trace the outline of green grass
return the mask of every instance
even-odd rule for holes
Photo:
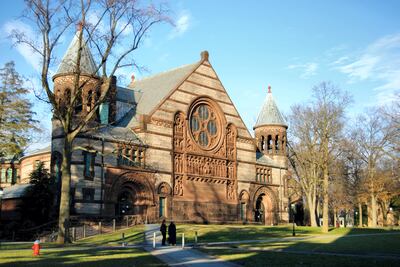
[[[292,225],[278,226],[246,225],[198,225],[194,224],[192,225],[188,224],[180,225],[178,223],[177,232],[178,237],[183,233],[185,233],[186,242],[194,242],[195,231],[198,231],[198,242],[203,243],[247,240],[261,240],[273,237],[287,237],[292,235]],[[318,234],[321,234],[321,229],[318,227],[296,227],[296,236],[306,236]],[[181,241],[179,237],[177,242]]]
[[[144,229],[144,225],[138,225],[133,227],[116,231],[112,233],[97,235],[85,238],[79,240],[73,244],[68,244],[62,245],[52,242],[42,243],[41,246],[43,248],[55,248],[83,246],[108,246],[119,245],[123,242],[122,237],[122,233],[124,233],[125,237],[124,241],[131,245],[136,244],[143,242],[144,238],[143,233]],[[33,243],[34,242],[8,242],[4,243],[0,243],[0,250],[30,249]]]
[[[400,266],[400,231],[389,229],[368,229],[344,228],[340,229],[332,229],[328,234],[323,234],[313,228],[307,232],[292,238],[287,239],[284,231],[282,231],[281,240],[272,239],[269,242],[267,237],[265,242],[248,244],[233,245],[221,247],[209,247],[201,249],[205,252],[242,265],[251,267],[264,266],[267,261],[269,266],[350,266]],[[341,256],[327,255],[330,253],[337,253]],[[382,258],[377,256],[383,256],[388,258]],[[360,256],[350,256],[351,254]]]
[[[70,248],[56,249],[44,249],[39,257],[34,257],[31,250],[0,250],[0,266],[13,266],[17,267],[28,266],[52,267],[61,266],[102,267],[106,267],[110,266],[114,267],[121,266],[166,266],[157,259],[141,249],[124,248],[104,249],[93,248],[87,249],[68,247]]]
[[[264,266],[274,267],[277,266],[322,266],[326,267],[335,266],[358,266],[362,267],[369,266],[399,266],[400,261],[392,259],[364,258],[346,256],[324,255],[297,254],[280,252],[270,252],[264,251],[260,252],[250,251],[233,251],[229,249],[222,250],[212,249],[203,250],[203,251],[240,265],[253,267]]]
[[[113,233],[98,235],[78,240],[76,243],[78,245],[97,245],[95,246],[104,245],[119,245],[123,242],[127,242],[130,244],[136,244],[140,243],[144,241],[144,225],[138,225],[133,227],[125,229],[119,230]],[[122,233],[126,234],[125,235],[125,239],[122,241]]]

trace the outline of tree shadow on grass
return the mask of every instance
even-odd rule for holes
[[[114,267],[121,266],[166,266],[157,259],[141,249],[117,248],[114,249],[94,249],[70,250],[44,251],[41,256],[34,258],[28,254],[17,258],[2,257],[3,261],[9,261],[6,263],[1,263],[0,266],[17,266],[15,267],[24,266],[61,266],[106,267],[110,266]]]
[[[207,248],[205,251],[209,253],[221,256],[239,265],[255,267],[260,266],[325,266],[400,266],[400,231],[390,231],[383,229],[360,229],[355,228],[343,230],[334,230],[327,234],[297,241],[292,239],[287,241],[275,242],[260,244],[255,244],[242,246],[238,245],[220,249],[216,248]],[[340,237],[334,233],[346,232]]]

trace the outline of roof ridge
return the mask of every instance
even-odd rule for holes
[[[199,62],[195,62],[197,63],[186,64],[170,69],[147,76],[140,79],[134,81],[133,83],[135,83],[145,81],[150,79],[155,78],[164,74],[166,74],[170,72],[178,70],[193,65],[193,66],[197,64]],[[133,86],[132,81],[128,86],[129,89],[135,89],[129,86]]]

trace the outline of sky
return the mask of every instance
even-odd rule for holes
[[[251,133],[266,96],[268,85],[271,85],[274,98],[282,114],[288,114],[292,105],[310,101],[312,87],[323,81],[329,81],[352,95],[354,101],[348,109],[349,119],[361,113],[368,107],[388,104],[393,98],[393,94],[400,91],[400,1],[344,0],[318,1],[310,0],[294,1],[225,0],[213,1],[179,0],[169,2],[170,15],[175,22],[175,26],[159,25],[151,31],[139,49],[135,51],[135,60],[148,70],[140,73],[137,69],[126,69],[120,72],[128,77],[132,74],[139,78],[150,75],[186,64],[197,62],[200,58],[200,52],[207,49],[210,61]],[[0,18],[0,66],[11,60],[15,60],[17,71],[32,80],[34,84],[38,84],[38,60],[29,49],[22,47],[13,47],[11,41],[6,38],[11,28],[21,28],[31,31],[33,26],[19,18],[23,11],[24,5],[23,0],[1,1]],[[49,107],[32,96],[37,114],[45,133],[32,147],[40,146],[49,139],[51,113]],[[61,58],[73,35],[63,37],[57,56]],[[120,79],[119,84],[125,85],[128,81]]]

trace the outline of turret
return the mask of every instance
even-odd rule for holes
[[[257,120],[256,124],[253,128],[255,132],[255,136],[257,144],[258,151],[267,155],[277,155],[284,156],[286,153],[286,142],[287,138],[286,131],[288,127],[283,118],[272,96],[271,86],[268,86],[268,91],[267,96]]]
[[[97,67],[90,50],[86,44],[86,40],[82,37],[81,48],[80,71],[79,83],[83,87],[79,96],[75,103],[75,115],[85,115],[93,109],[96,102],[101,95],[102,85],[102,79],[98,76]],[[74,89],[74,85],[78,52],[80,48],[79,39],[82,30],[82,26],[80,25],[68,48],[62,60],[56,73],[53,77],[55,98],[57,103],[61,108],[67,106],[71,99],[71,95],[75,95]],[[112,76],[111,86],[106,101],[100,107],[94,119],[96,121],[106,124],[115,120],[115,105],[116,83],[116,78]]]

